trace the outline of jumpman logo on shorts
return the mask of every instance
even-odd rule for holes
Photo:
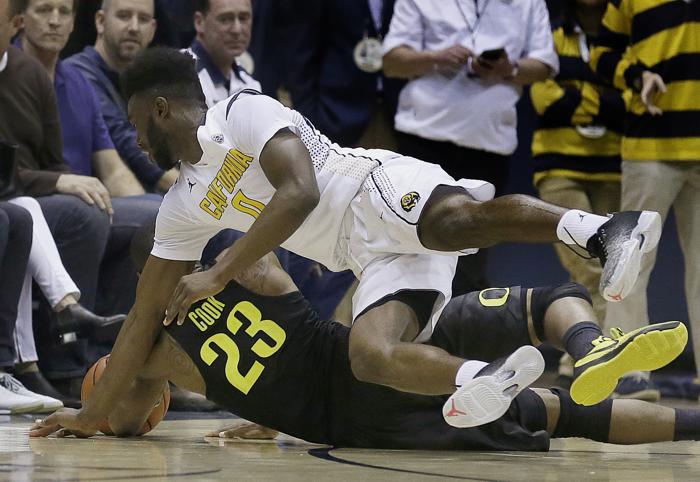
[[[189,190],[191,194],[193,188],[196,184],[196,182],[191,182],[189,178],[187,178],[188,186],[189,184]]]
[[[448,413],[444,415],[447,417],[455,417],[461,415],[466,415],[466,413],[459,410],[455,407],[455,403],[454,400],[451,400],[451,408]]]

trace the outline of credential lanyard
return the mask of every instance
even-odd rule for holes
[[[488,6],[490,0],[485,0],[481,13],[479,10],[478,0],[474,0],[475,8],[476,19],[473,25],[469,22],[468,18],[461,5],[460,0],[454,0],[456,5],[462,16],[465,22],[467,29],[469,33],[472,38],[472,43],[476,42],[475,41],[475,37],[480,25],[482,17],[486,10]]]

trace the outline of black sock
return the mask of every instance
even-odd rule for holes
[[[675,418],[674,441],[687,440],[700,440],[700,410],[692,409],[675,409]]]
[[[603,334],[597,323],[585,321],[577,323],[568,329],[564,335],[562,342],[567,352],[576,360],[578,360],[587,354],[591,350],[592,346],[591,342]]]

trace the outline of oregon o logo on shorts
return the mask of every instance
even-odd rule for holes
[[[409,193],[402,196],[401,201],[401,206],[405,212],[409,212],[417,205],[420,200],[420,195],[414,191]]]
[[[498,307],[504,305],[506,302],[510,293],[510,288],[487,288],[489,289],[482,290],[479,294],[479,301],[483,306],[488,307]]]

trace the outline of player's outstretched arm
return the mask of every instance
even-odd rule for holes
[[[236,242],[212,269],[183,277],[176,289],[166,311],[166,325],[177,318],[179,325],[184,322],[186,313],[192,303],[220,292],[233,277],[279,246],[295,232],[318,204],[320,195],[310,154],[298,136],[285,128],[280,131],[267,142],[260,155],[260,163],[266,176],[276,191],[270,201],[245,235]]]
[[[183,275],[192,271],[194,262],[172,261],[150,256],[141,275],[137,289],[136,300],[119,334],[110,357],[109,363],[82,410],[76,412],[60,411],[34,426],[31,436],[45,436],[61,428],[90,436],[95,433],[100,422],[107,418],[119,401],[127,392],[132,381],[137,378],[149,355],[162,328],[162,321],[167,303],[178,281]]]

